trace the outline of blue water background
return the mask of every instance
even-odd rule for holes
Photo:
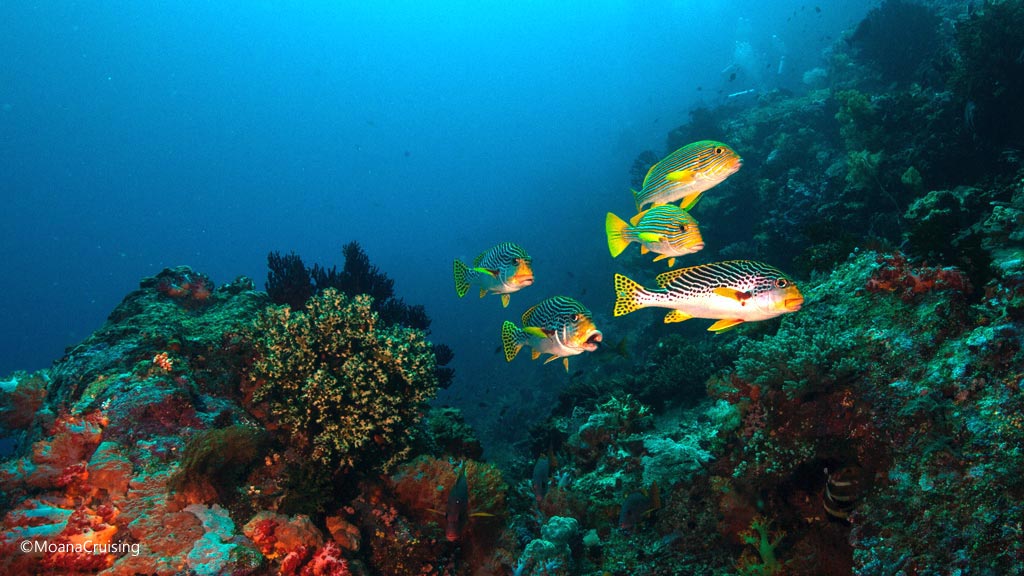
[[[612,263],[602,231],[605,211],[630,215],[629,168],[644,148],[664,152],[666,132],[685,121],[694,106],[720,104],[729,94],[751,88],[803,90],[802,73],[823,63],[822,52],[871,7],[873,2],[278,2],[113,2],[61,2],[0,2],[0,185],[4,210],[0,249],[4,275],[0,312],[0,373],[45,367],[101,325],[123,296],[162,268],[186,263],[222,284],[246,274],[264,287],[268,251],[297,251],[308,263],[341,264],[341,245],[357,239],[375,264],[395,279],[399,296],[428,307],[435,339],[453,346],[458,379],[449,394],[494,399],[509,379],[559,383],[562,369],[519,360],[510,366],[497,351],[500,324],[547,295],[570,294],[592,307],[609,340],[616,337],[610,312]],[[503,310],[496,297],[456,299],[451,276],[452,258],[469,258],[500,241],[517,241],[534,256],[537,282]]]

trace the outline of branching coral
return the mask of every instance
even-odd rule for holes
[[[770,524],[764,517],[758,516],[752,520],[749,530],[740,533],[741,540],[746,544],[754,547],[758,556],[756,557],[747,550],[741,558],[737,566],[738,572],[743,575],[756,576],[767,576],[782,573],[784,566],[776,557],[775,550],[785,534],[781,531],[773,532],[769,530]]]
[[[424,403],[434,396],[437,388],[434,351],[422,331],[400,326],[382,326],[368,295],[350,297],[332,288],[308,300],[306,312],[294,312],[288,307],[268,307],[251,331],[256,354],[249,377],[253,386],[251,402],[253,409],[267,424],[281,424],[291,444],[325,466],[356,466],[389,468],[407,453],[411,431],[419,420]]]

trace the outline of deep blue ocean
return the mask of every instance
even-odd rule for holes
[[[630,212],[629,169],[641,150],[664,153],[665,135],[699,105],[715,105],[744,90],[803,90],[802,75],[822,62],[822,52],[876,2],[441,2],[91,1],[0,2],[0,182],[4,211],[0,240],[4,282],[0,307],[0,374],[45,367],[100,326],[125,294],[165,267],[186,264],[223,284],[245,274],[264,287],[268,251],[297,252],[309,264],[342,264],[341,246],[356,239],[376,265],[396,280],[396,292],[408,302],[424,304],[433,321],[433,338],[454,348],[457,377],[449,395],[491,394],[496,381],[564,378],[562,368],[521,361],[508,365],[498,352],[500,324],[548,295],[574,295],[594,310],[598,326],[614,341],[610,260],[602,227],[606,211]],[[502,310],[498,298],[455,297],[451,260],[468,259],[501,241],[516,241],[532,254],[537,281]]]

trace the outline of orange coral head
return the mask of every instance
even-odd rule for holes
[[[156,366],[165,371],[171,371],[173,364],[172,360],[168,356],[167,352],[161,352],[154,356],[152,363]]]

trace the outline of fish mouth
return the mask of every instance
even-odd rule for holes
[[[793,297],[787,298],[783,300],[783,305],[787,311],[797,311],[801,309],[804,299],[802,296]]]
[[[690,248],[693,252],[696,252],[701,250],[705,247],[705,243],[703,242],[698,242],[691,245]]]
[[[533,274],[528,276],[516,276],[514,279],[514,283],[520,287],[524,287],[532,285],[534,281]]]
[[[603,336],[600,331],[595,330],[594,332],[590,334],[586,340],[581,344],[581,348],[587,351],[593,352],[598,348],[598,344],[602,342]]]

